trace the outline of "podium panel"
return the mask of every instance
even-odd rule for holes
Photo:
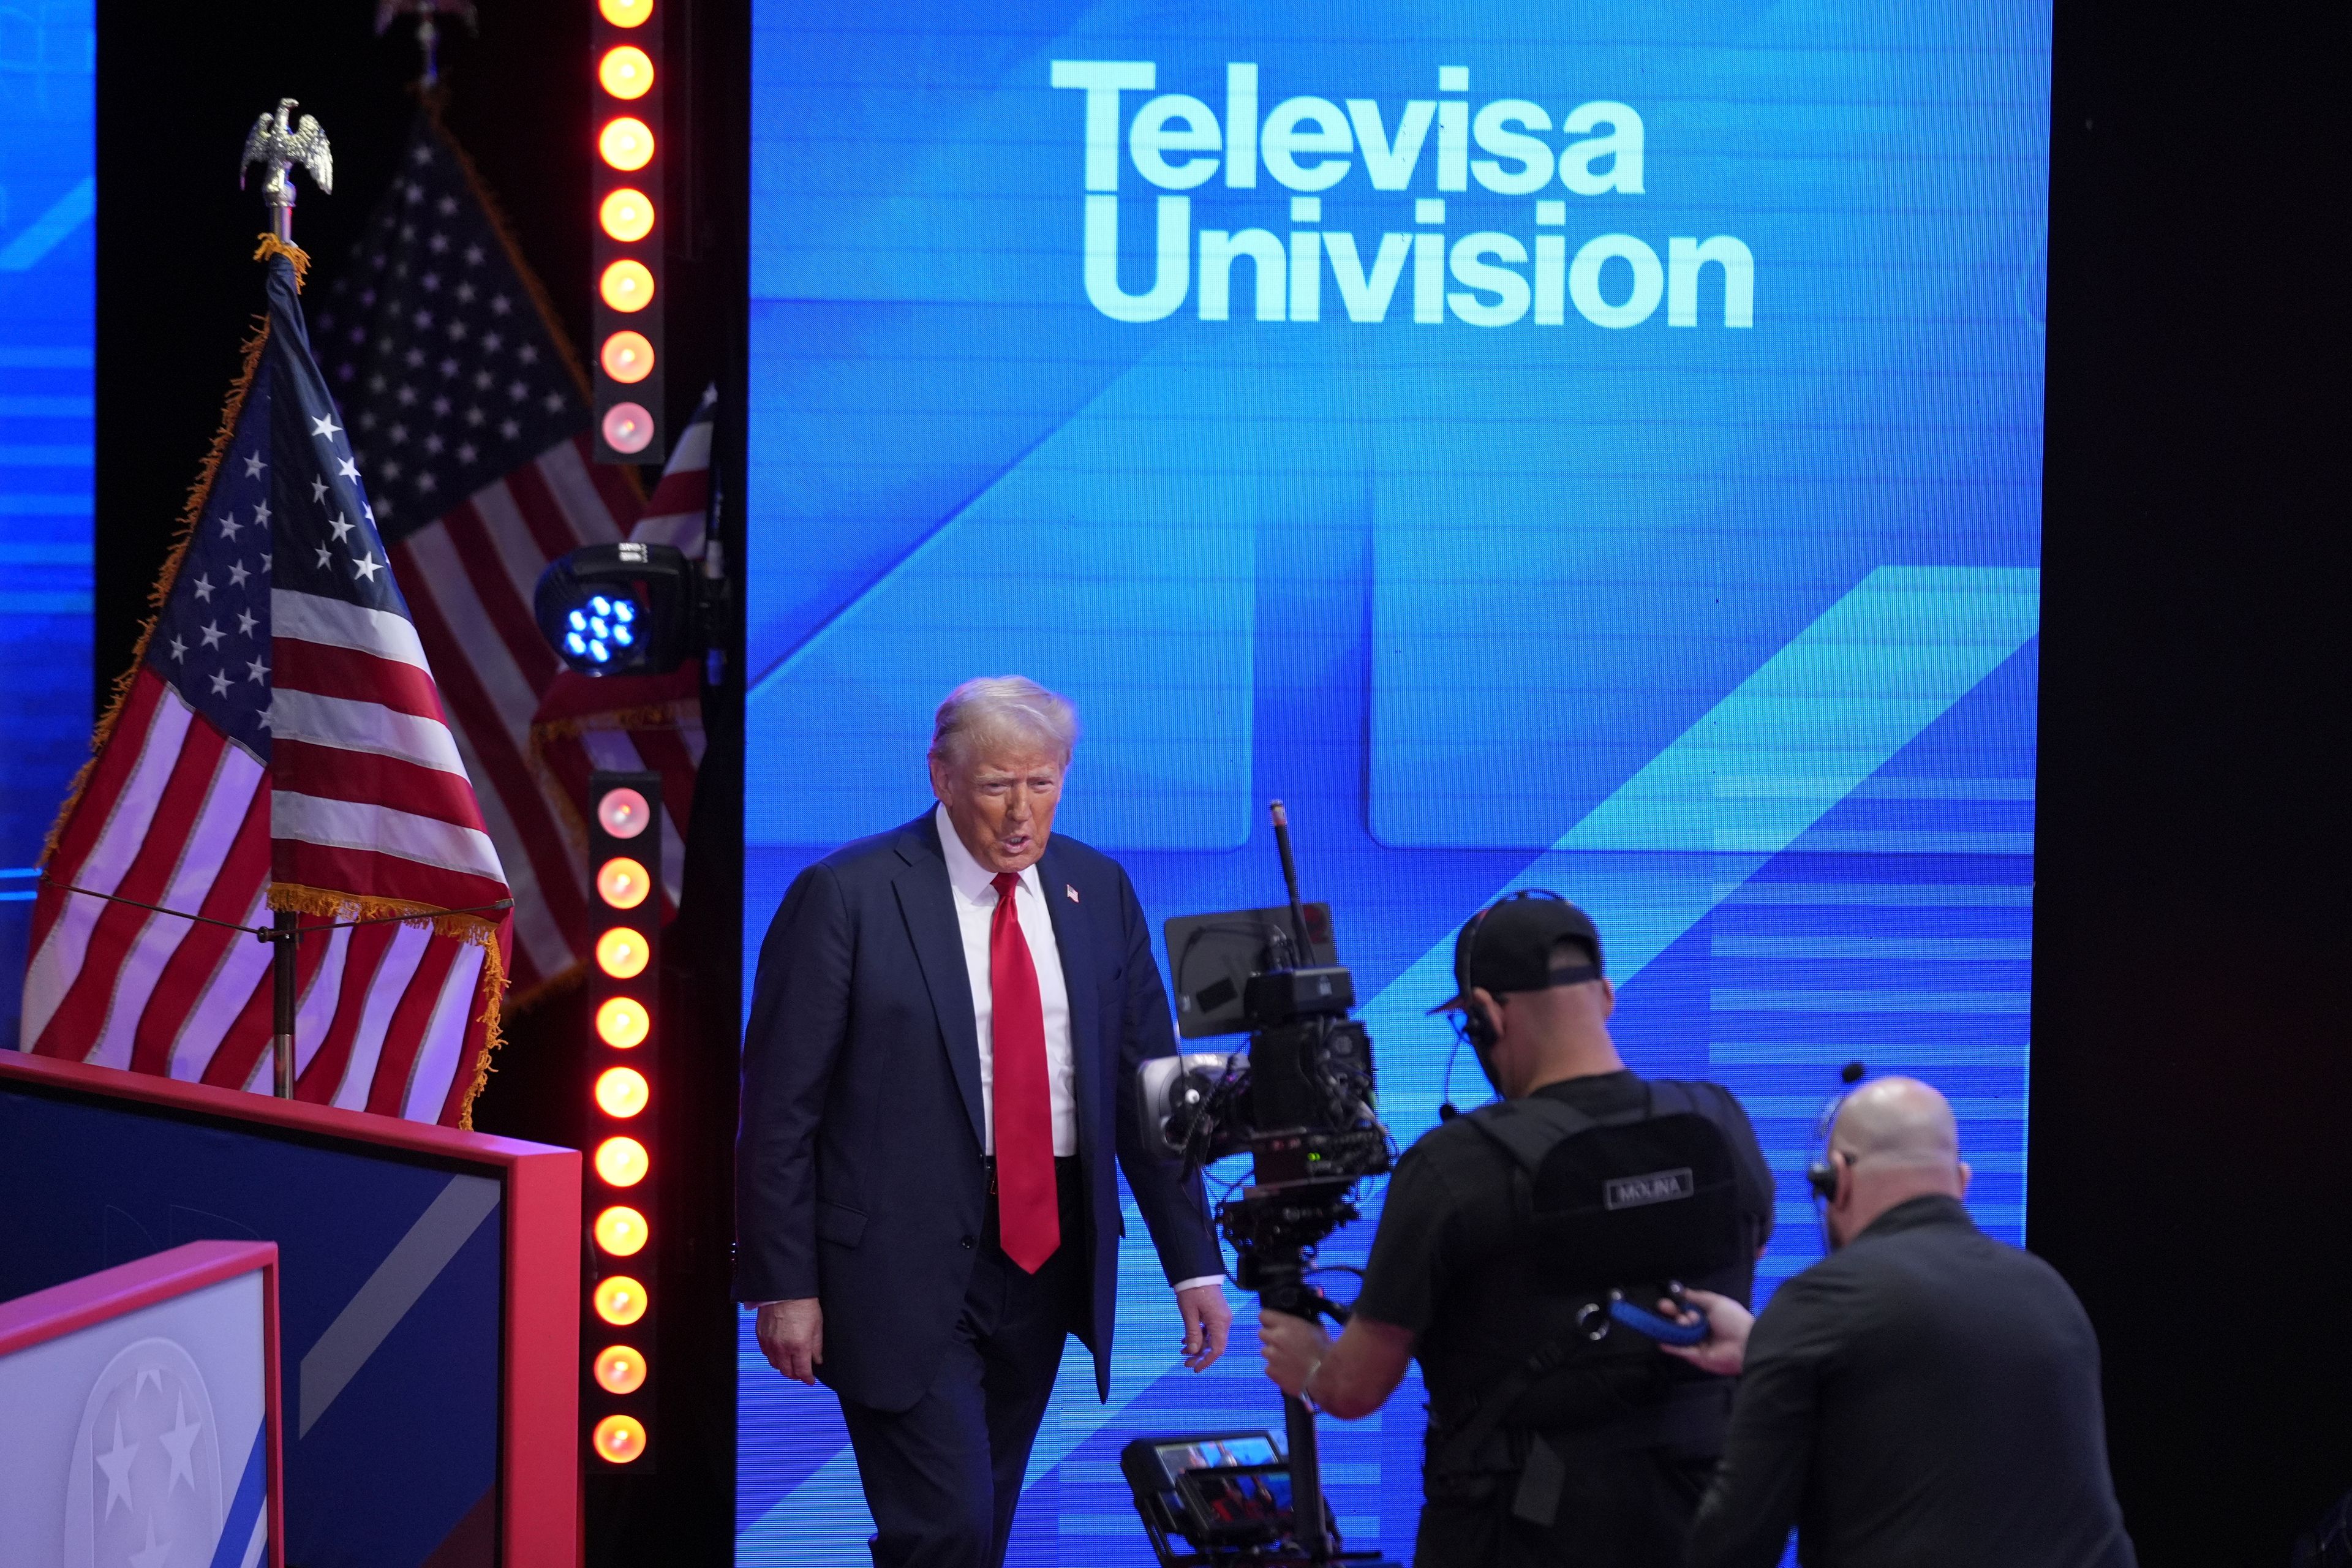
[[[352,1568],[487,1568],[495,1563],[572,1568],[579,1557],[578,1363],[580,1165],[575,1152],[79,1064],[0,1053],[0,1137],[16,1200],[0,1215],[0,1298],[20,1295],[202,1239],[275,1243],[279,1252],[281,1348],[278,1405],[285,1442],[285,1558]]]
[[[170,1560],[282,1568],[279,1445],[274,1408],[278,1383],[277,1248],[269,1243],[194,1242],[0,1304],[0,1559],[74,1568]]]

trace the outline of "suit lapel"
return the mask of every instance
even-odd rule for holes
[[[1038,866],[1040,890],[1050,912],[1064,976],[1069,1011],[1080,1151],[1091,1165],[1095,1151],[1102,1147],[1096,1109],[1105,1067],[1099,1036],[1098,972],[1088,924],[1081,904],[1070,898],[1054,843],[1050,840]]]
[[[897,897],[938,1018],[951,1068],[968,1112],[977,1146],[986,1146],[978,1066],[980,1050],[971,984],[948,872],[932,816],[927,816],[904,830],[894,847],[907,864],[893,880]]]

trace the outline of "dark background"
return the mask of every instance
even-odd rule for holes
[[[2041,731],[2028,1244],[2063,1271],[2083,1298],[2104,1342],[2111,1456],[2126,1517],[2147,1565],[2281,1563],[2294,1536],[2352,1484],[2352,1341],[2329,1327],[2352,1284],[2352,1052],[2347,1031],[2346,631],[2340,305],[2311,288],[2299,237],[2324,191],[2343,191],[2345,7],[2298,4],[2251,12],[2058,1],[2054,80]]]
[[[2074,1284],[2102,1334],[2115,1478],[2145,1564],[2283,1563],[2295,1536],[2352,1483],[2352,1339],[2333,1327],[2352,1284],[2352,1040],[2347,1040],[2345,502],[2338,482],[2341,263],[2326,239],[2343,195],[2345,7],[2305,3],[2248,12],[2059,0],[2055,44],[2030,1242]],[[233,184],[244,129],[281,94],[299,96],[333,137],[339,195],[301,195],[296,236],[331,276],[387,179],[406,124],[417,58],[405,22],[375,39],[370,5],[171,6],[100,0],[97,650],[100,689],[125,664],[187,485],[208,443],[258,282],[247,259],[262,214]],[[665,1195],[702,1234],[697,1254],[667,1258],[661,1470],[592,1495],[593,1561],[726,1562],[731,1533],[733,1316],[725,1300],[722,1226],[731,1088],[740,756],[723,700],[713,704],[686,910],[665,959],[679,1079],[667,1141],[691,1168]],[[477,162],[576,341],[585,340],[589,291],[587,0],[483,0],[479,36],[445,28],[446,121]],[[748,0],[670,0],[671,166],[693,168],[669,264],[671,420],[712,375],[740,409]],[[478,1118],[486,1130],[576,1141],[577,998],[558,996],[520,1016]],[[719,478],[739,472],[734,430],[721,421]]]

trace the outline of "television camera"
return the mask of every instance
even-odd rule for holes
[[[1339,964],[1328,905],[1302,903],[1285,805],[1276,800],[1270,810],[1288,899],[1287,905],[1171,920],[1165,930],[1181,1035],[1187,1039],[1248,1031],[1247,1049],[1155,1058],[1141,1068],[1139,1100],[1145,1141],[1182,1159],[1189,1175],[1213,1161],[1246,1153],[1253,1163],[1249,1183],[1216,1205],[1216,1222],[1236,1256],[1236,1281],[1273,1310],[1345,1322],[1346,1310],[1307,1282],[1317,1247],[1339,1227],[1357,1219],[1356,1184],[1391,1168],[1395,1144],[1378,1117],[1370,1037],[1349,1015],[1356,1001],[1350,972]],[[1378,1552],[1343,1551],[1322,1494],[1313,1411],[1301,1400],[1285,1396],[1286,1454],[1273,1450],[1271,1433],[1229,1477],[1228,1464],[1203,1460],[1184,1475],[1168,1465],[1168,1454],[1225,1453],[1234,1434],[1137,1439],[1123,1453],[1122,1465],[1163,1568],[1216,1564],[1380,1563]],[[1214,1479],[1222,1500],[1212,1508],[1200,1489]],[[1170,1536],[1181,1536],[1193,1552],[1177,1553]]]

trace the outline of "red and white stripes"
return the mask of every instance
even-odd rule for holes
[[[439,520],[391,545],[389,554],[438,685],[459,761],[475,786],[483,831],[495,846],[515,902],[512,981],[522,992],[556,977],[585,956],[588,931],[586,867],[556,784],[532,766],[530,726],[541,699],[562,668],[538,631],[530,605],[538,576],[551,560],[582,544],[618,540],[640,504],[614,468],[589,463],[583,437],[560,443],[476,494]]]
[[[247,933],[48,886],[36,902],[21,1037],[33,1051],[232,1087],[266,1088],[272,996],[270,949]],[[50,864],[58,875],[87,889],[251,927],[268,923],[272,805],[268,772],[244,748],[229,743],[150,668],[141,668]],[[430,1121],[455,1121],[463,1108],[487,1029],[476,997],[486,950],[464,939],[388,921],[339,931],[299,943],[298,1098]]]

